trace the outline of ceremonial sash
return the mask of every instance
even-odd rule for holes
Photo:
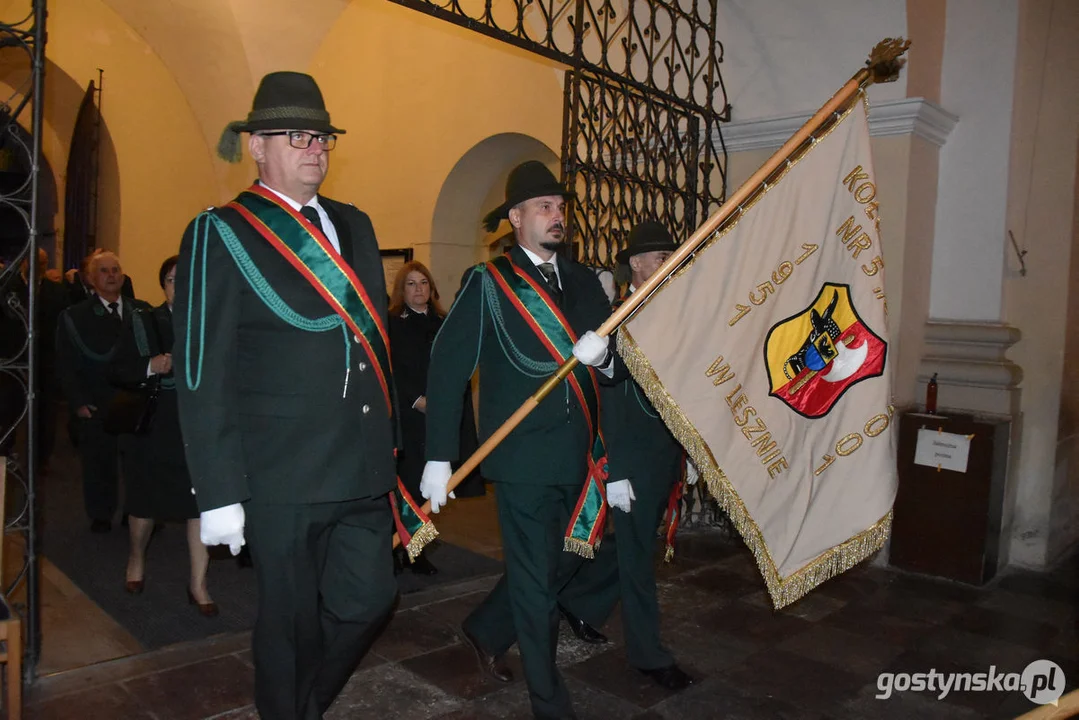
[[[396,487],[391,495],[391,506],[393,513],[395,529],[401,544],[407,551],[410,561],[414,561],[421,553],[425,545],[437,537],[438,533],[434,525],[429,519],[398,478]]]
[[[674,556],[674,543],[680,519],[681,509],[681,502],[686,485],[687,460],[684,453],[681,468],[681,476],[671,489],[668,499],[667,506],[664,517],[665,537],[665,545],[664,562],[670,562]]]
[[[387,329],[365,289],[353,270],[334,249],[322,232],[275,194],[256,183],[228,204],[304,277],[344,322],[364,349],[376,374],[384,396],[388,415],[392,417],[393,407],[388,381],[392,372]],[[397,487],[389,496],[398,537],[412,559],[419,555],[424,545],[438,535],[434,525],[398,479]]]
[[[392,403],[388,382],[391,372],[388,334],[385,323],[376,311],[367,292],[352,269],[332,247],[322,232],[275,194],[255,183],[226,206],[235,210],[302,275],[342,319],[363,347],[378,378],[384,397],[388,414],[392,416]]]
[[[579,363],[567,377],[567,381],[577,397],[586,421],[592,445],[587,459],[588,469],[587,478],[565,534],[564,549],[592,559],[601,539],[606,513],[605,481],[607,477],[607,460],[602,435],[599,429],[599,392],[594,370]],[[561,364],[569,357],[578,338],[569,323],[545,290],[506,254],[486,263],[492,278],[511,304],[555,361]]]

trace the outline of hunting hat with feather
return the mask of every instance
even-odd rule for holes
[[[508,211],[522,202],[536,197],[559,196],[568,199],[574,197],[574,193],[569,191],[560,184],[552,173],[542,162],[533,160],[523,163],[512,170],[507,179],[505,191],[505,202],[487,214],[483,219],[483,226],[489,232],[494,232],[502,220],[508,218]]]
[[[300,130],[329,134],[343,134],[347,131],[332,126],[320,89],[312,76],[295,72],[283,71],[268,74],[262,78],[253,100],[252,108],[246,120],[230,122],[221,135],[217,149],[218,156],[229,162],[239,162],[241,158],[240,134],[271,130]]]

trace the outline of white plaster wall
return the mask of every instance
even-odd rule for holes
[[[1014,251],[1005,247],[1005,319],[1022,331],[1022,337],[1008,355],[1023,368],[1021,440],[1014,455],[1015,508],[1010,551],[1011,563],[1037,567],[1048,565],[1075,543],[1079,533],[1079,489],[1074,472],[1068,471],[1068,437],[1060,437],[1062,396],[1073,391],[1064,385],[1068,301],[1079,289],[1069,279],[1076,211],[1076,169],[1079,92],[1073,69],[1079,61],[1079,4],[1058,0],[1025,0],[1020,4],[1019,37],[1013,116],[1008,222],[1021,248],[1026,248],[1026,276],[1020,274]]]
[[[870,50],[883,38],[906,35],[906,0],[829,0],[825,2],[793,2],[789,0],[719,0],[717,33],[724,46],[725,56],[721,69],[732,111],[732,120],[746,120],[816,110],[863,65]],[[872,101],[906,97],[906,77],[902,75],[897,82],[873,87],[869,93]]]
[[[1005,216],[1008,193],[1009,148],[1017,40],[1018,6],[1014,0],[948,0],[940,104],[961,118],[940,153],[939,192],[936,213],[930,303],[930,314],[933,319],[996,322],[1001,319],[1004,248],[1006,239]]]

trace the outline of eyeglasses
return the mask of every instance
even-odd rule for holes
[[[324,151],[328,151],[333,150],[336,144],[337,136],[332,134],[324,134],[312,133],[305,131],[275,131],[273,132],[261,132],[260,135],[265,136],[287,136],[290,146],[297,149],[308,149],[313,139],[317,141]]]

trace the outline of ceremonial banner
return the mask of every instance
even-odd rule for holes
[[[700,247],[693,259],[657,290],[619,332],[619,349],[636,379],[696,463],[709,488],[731,518],[755,556],[775,606],[782,607],[877,551],[889,535],[896,477],[885,295],[878,192],[872,166],[864,95],[858,95],[842,117],[803,154],[770,179],[766,192],[740,210],[736,220]]]

